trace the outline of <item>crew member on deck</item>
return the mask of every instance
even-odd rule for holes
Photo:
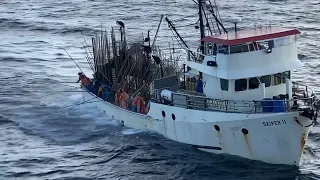
[[[93,93],[96,95],[98,95],[98,92],[100,87],[102,83],[98,80],[95,80],[92,90],[92,94]]]
[[[81,80],[81,87],[83,85],[82,81],[84,78],[84,73],[83,72],[79,72],[78,74],[79,78],[77,82],[75,83],[79,83]]]
[[[119,99],[120,103],[120,104],[122,108],[127,110],[128,108],[127,99],[128,101],[129,96],[123,89],[121,90],[122,92]]]
[[[196,91],[200,93],[203,93],[203,83],[200,77],[199,75],[199,77],[196,84]]]
[[[104,91],[103,96],[103,98],[106,102],[108,100],[109,92],[110,87],[108,85],[104,85],[103,87]]]
[[[121,105],[120,102],[120,96],[122,92],[122,89],[119,89],[115,94],[115,104],[117,105]]]
[[[101,84],[98,90],[98,94],[97,92],[98,97],[103,98],[104,93],[104,89],[103,84]]]
[[[132,104],[132,111],[134,112],[138,112],[137,107],[139,100],[140,102],[141,96],[140,98],[140,93],[138,93],[138,95],[133,99]]]
[[[141,113],[143,114],[145,110],[144,109],[145,105],[144,105],[145,103],[143,97],[142,98],[140,91],[137,96],[134,99],[132,103],[132,111],[136,112]]]
[[[92,83],[92,81],[87,77],[86,76],[83,72],[80,72],[78,73],[79,77],[79,81],[78,79],[77,84],[80,80],[81,82],[81,87],[84,87],[90,91]]]
[[[142,114],[146,114],[145,113],[146,104],[145,101],[143,97],[141,97],[139,102],[137,106],[138,112]]]

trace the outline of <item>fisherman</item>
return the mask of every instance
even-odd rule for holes
[[[98,89],[97,97],[98,95],[98,97],[103,98],[104,92],[104,88],[103,84],[101,84]]]
[[[119,101],[122,108],[127,110],[128,108],[127,99],[128,101],[129,96],[124,90],[123,88],[121,91],[121,93],[119,97]]]
[[[117,105],[121,105],[120,102],[120,96],[122,92],[122,89],[119,89],[115,94],[115,104]]]
[[[196,92],[201,93],[203,93],[203,83],[199,75],[196,85]]]
[[[104,85],[103,87],[104,91],[103,96],[103,98],[106,102],[108,100],[109,92],[110,87],[108,85]]]
[[[95,80],[93,87],[91,92],[96,95],[98,96],[98,92],[101,85],[101,82],[97,80]]]
[[[79,72],[78,74],[79,76],[79,80],[78,78],[77,84],[80,80],[81,82],[81,87],[85,87],[86,89],[90,91],[91,89],[92,81],[87,77],[86,76],[83,72]]]
[[[78,74],[79,78],[77,82],[75,83],[79,83],[81,80],[81,86],[83,86],[84,74],[83,72],[79,72]]]
[[[140,99],[140,100],[137,106],[138,112],[142,114],[146,114],[145,113],[146,104],[143,95]]]
[[[139,112],[137,107],[138,103],[141,104],[139,103],[141,100],[140,91],[134,99],[133,98],[132,105],[132,111],[135,112]]]

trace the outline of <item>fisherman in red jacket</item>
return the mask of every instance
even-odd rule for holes
[[[79,78],[77,82],[77,84],[80,80],[81,82],[81,87],[83,87],[88,88],[86,87],[92,83],[92,81],[87,77],[86,76],[83,72],[79,72],[79,74],[78,72]]]

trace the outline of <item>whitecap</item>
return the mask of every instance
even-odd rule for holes
[[[123,135],[128,135],[137,134],[147,132],[149,131],[142,129],[126,129],[121,132]]]

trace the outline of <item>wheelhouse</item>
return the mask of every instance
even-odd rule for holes
[[[287,46],[296,42],[296,35],[301,33],[297,30],[293,30],[281,28],[266,27],[264,28],[257,28],[252,30],[235,32],[234,33],[211,36],[206,37],[202,40],[205,44],[205,54],[208,55],[227,54],[231,54],[247,52],[264,50],[268,50],[279,47],[283,46]]]

